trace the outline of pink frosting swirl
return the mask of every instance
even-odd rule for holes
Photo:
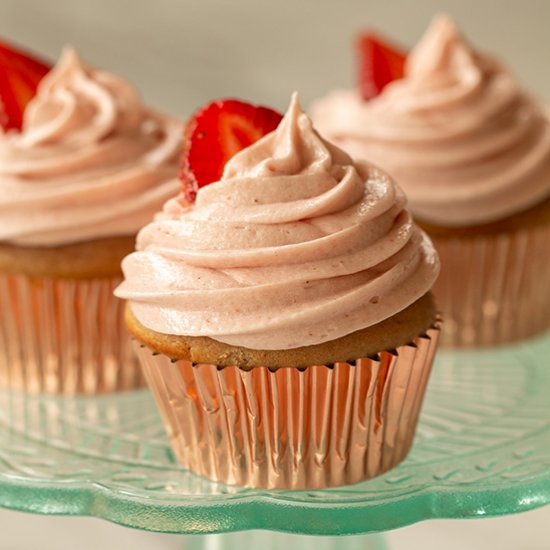
[[[453,22],[445,16],[436,18],[423,38],[407,59],[405,78],[393,82],[375,99],[365,103],[356,91],[336,91],[312,105],[312,116],[319,129],[354,157],[367,159],[380,165],[399,181],[408,197],[414,214],[425,221],[446,226],[462,226],[488,223],[527,209],[550,196],[550,125],[541,106],[520,89],[513,77],[495,60],[474,51],[461,36]]]
[[[439,269],[438,259],[429,240],[412,222],[406,210],[404,195],[384,173],[365,163],[354,164],[347,154],[322,139],[315,131],[295,97],[279,128],[229,160],[221,180],[201,189],[193,206],[187,207],[180,200],[169,201],[161,215],[138,234],[137,251],[123,260],[124,281],[115,294],[130,301],[134,316],[147,328],[170,335],[207,336],[222,342],[254,349],[287,349],[329,341],[384,320],[414,302],[431,288]]]
[[[40,83],[36,97],[26,107],[22,133],[8,133],[0,137],[0,240],[20,245],[54,246],[109,236],[132,235],[148,222],[168,198],[176,194],[179,186],[176,176],[181,126],[176,120],[154,113],[142,105],[136,92],[129,84],[114,75],[85,66],[72,49],[66,49],[57,64]]]

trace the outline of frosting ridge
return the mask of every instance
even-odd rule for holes
[[[533,206],[550,195],[550,125],[542,107],[522,89],[506,69],[493,58],[477,52],[467,43],[449,18],[441,16],[434,20],[424,36],[407,58],[404,78],[390,83],[378,97],[365,103],[355,91],[336,91],[312,105],[313,118],[320,130],[354,157],[367,159],[380,165],[399,181],[408,196],[413,213],[425,221],[446,226],[483,224],[507,217]]]
[[[180,139],[180,125],[176,120],[153,112],[142,105],[136,91],[125,81],[109,73],[87,67],[72,49],[65,49],[58,63],[41,81],[36,95],[26,107],[21,133],[7,133],[0,138],[0,240],[20,245],[36,245],[53,246],[103,237],[135,234],[179,187],[177,180],[177,155]]]
[[[429,290],[438,272],[438,259],[427,237],[414,225],[405,209],[405,196],[384,173],[365,163],[354,163],[347,154],[319,137],[295,97],[278,128],[235,156],[227,163],[221,180],[200,189],[194,206],[185,206],[180,198],[168,201],[162,214],[138,234],[137,251],[123,260],[124,281],[115,292],[117,296],[129,300],[135,317],[147,328],[167,334],[210,337],[221,342],[256,349],[289,349],[328,341],[380,322],[410,305]]]

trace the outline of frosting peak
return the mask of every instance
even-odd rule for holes
[[[455,72],[455,69],[465,65],[472,69],[477,69],[477,56],[464,40],[454,22],[448,16],[440,15],[434,18],[429,28],[406,60],[405,71],[407,77],[418,78],[443,72]]]
[[[0,138],[0,240],[23,245],[27,244],[52,246],[107,236],[132,235],[152,217],[166,199],[177,192],[177,154],[180,137],[180,126],[177,121],[155,113],[143,106],[134,88],[117,76],[86,66],[72,48],[66,48],[55,67],[40,82],[36,95],[26,107],[21,133],[7,133]]]
[[[187,208],[176,199],[168,202],[162,215],[139,232],[136,251],[123,261],[125,280],[115,294],[130,301],[134,315],[145,327],[167,334],[210,337],[226,343],[256,349],[286,349],[315,344],[337,338],[379,322],[411,304],[429,290],[438,272],[438,262],[430,243],[413,224],[404,208],[405,197],[385,174],[364,163],[354,164],[348,155],[319,136],[294,95],[289,109],[278,128],[228,161],[222,179],[199,190],[195,204]]]
[[[74,49],[66,46],[56,66],[41,81],[36,100],[31,101],[24,114],[23,131],[19,144],[28,147],[42,144],[63,143],[75,146],[101,140],[118,127],[118,131],[135,131],[141,121],[142,108],[137,93],[129,84],[118,78],[103,72],[97,71],[94,79],[94,71],[84,64]]]
[[[355,157],[368,159],[385,168],[403,186],[415,215],[427,222],[449,226],[472,225],[488,223],[527,209],[545,199],[549,193],[548,179],[550,175],[550,125],[541,106],[522,90],[510,73],[492,58],[475,51],[461,35],[453,22],[447,16],[438,16],[407,58],[405,77],[389,84],[379,96],[365,103],[355,91],[337,91],[313,105],[313,117],[320,130]]]
[[[257,176],[262,175],[292,175],[314,173],[319,171],[328,172],[333,165],[333,155],[338,156],[337,164],[352,164],[351,158],[341,150],[332,147],[319,137],[313,128],[311,119],[302,112],[297,92],[293,93],[288,110],[277,129],[249,147],[236,154],[226,165],[222,180],[239,175]]]

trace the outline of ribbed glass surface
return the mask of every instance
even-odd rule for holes
[[[47,396],[31,396],[0,389],[0,506],[39,513],[93,515],[123,524],[148,530],[181,533],[207,533],[251,529],[269,529],[300,533],[335,535],[386,530],[430,518],[462,518],[514,513],[550,503],[550,335],[518,345],[489,351],[439,353],[430,382],[413,449],[404,463],[377,479],[337,489],[295,492],[242,489],[215,483],[186,472],[176,463],[152,398],[146,390],[96,397],[67,398]]]

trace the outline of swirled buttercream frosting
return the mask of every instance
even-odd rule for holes
[[[194,205],[186,206],[181,199],[168,201],[162,214],[138,234],[137,250],[122,261],[125,280],[115,293],[130,302],[133,314],[145,327],[164,334],[208,337],[225,343],[254,349],[281,350],[326,342],[380,322],[410,305],[430,289],[438,272],[438,260],[429,240],[413,223],[405,207],[405,196],[386,174],[365,163],[354,163],[346,153],[320,138],[294,96],[288,111],[276,130],[234,156],[226,165],[221,180],[200,189]]]
[[[177,156],[180,138],[180,124],[175,120],[156,113],[143,106],[135,90],[120,77],[86,66],[72,49],[66,49],[57,64],[42,80],[35,96],[26,109],[21,133],[10,132],[0,136],[0,241],[21,245],[55,246],[113,236],[133,235],[150,220],[166,200],[177,193]]]
[[[398,181],[407,195],[413,212],[419,219],[444,226],[465,226],[489,223],[528,209],[550,196],[550,124],[542,106],[524,91],[506,69],[495,59],[477,52],[467,43],[449,18],[441,16],[435,19],[425,35],[407,58],[404,78],[390,83],[379,96],[367,102],[362,100],[357,91],[336,91],[312,105],[312,118],[321,132],[356,158],[365,158],[383,167]]]

